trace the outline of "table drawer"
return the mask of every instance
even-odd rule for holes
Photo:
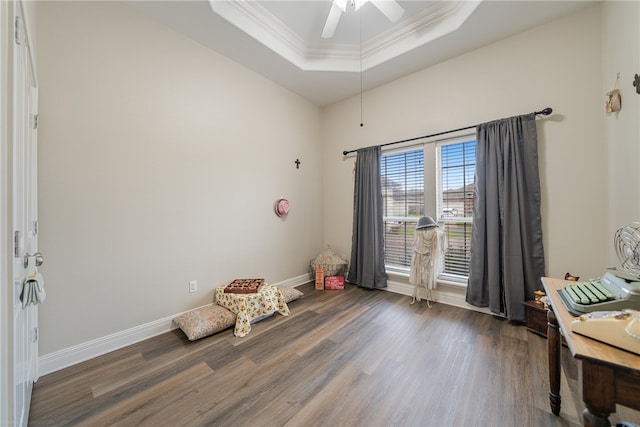
[[[528,330],[546,338],[547,336],[547,310],[545,309],[543,304],[531,301],[524,302],[526,317],[526,325]]]

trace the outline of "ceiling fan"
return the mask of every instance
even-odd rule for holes
[[[369,2],[375,6],[392,22],[396,22],[404,13],[404,9],[394,0],[333,0],[331,8],[321,36],[323,38],[331,38],[334,34],[342,13],[346,12],[347,3],[350,2],[354,5],[356,11],[366,3]]]

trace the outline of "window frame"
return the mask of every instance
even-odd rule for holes
[[[455,214],[452,216],[444,216],[444,208],[445,210],[443,185],[442,180],[442,147],[473,142],[477,144],[477,134],[474,132],[454,137],[435,141],[435,154],[436,184],[436,223],[443,225],[457,223],[464,223],[471,227],[473,215],[465,216],[463,208],[462,216]],[[438,278],[443,281],[457,283],[466,285],[468,281],[468,276],[442,272]],[[474,162],[474,183],[475,181],[475,160]],[[469,246],[472,244],[469,240]]]
[[[417,224],[418,220],[424,213],[425,206],[427,205],[426,200],[425,187],[426,179],[426,169],[425,150],[424,143],[400,148],[384,150],[381,156],[387,156],[416,151],[422,151],[423,177],[423,206],[419,215],[415,217],[405,216],[396,216],[392,215],[388,216],[383,216],[383,221],[385,229],[384,234],[385,240],[387,236],[386,228],[388,222],[401,222],[405,224],[410,223]],[[404,267],[400,265],[387,264],[386,253],[385,254],[385,271],[395,273],[408,274],[410,267]],[[384,194],[383,195],[383,204],[385,203]]]
[[[465,217],[455,216],[446,218],[442,214],[443,203],[442,199],[441,156],[441,147],[461,143],[476,141],[476,135],[475,131],[454,136],[450,138],[424,141],[413,145],[399,148],[383,150],[382,156],[397,154],[405,152],[421,150],[423,154],[424,180],[424,204],[423,215],[434,217],[440,225],[448,222],[459,221],[471,224],[473,216]],[[440,273],[438,281],[462,286],[466,286],[469,277],[445,273]],[[385,269],[387,273],[409,275],[410,266],[405,267],[397,265],[387,264],[385,257]],[[417,223],[418,218],[389,216],[383,218],[385,224],[392,219],[409,223]]]

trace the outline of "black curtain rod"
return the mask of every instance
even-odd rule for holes
[[[413,138],[392,142],[379,145],[381,147],[391,145],[423,139],[442,135],[469,129],[474,128],[481,124],[477,124],[475,125],[469,126],[447,131],[445,131],[428,135]],[[548,107],[540,111],[534,112],[535,115],[544,115],[546,116],[552,113],[552,108]],[[345,156],[350,153],[358,151],[357,149],[355,150],[343,151],[343,155]]]

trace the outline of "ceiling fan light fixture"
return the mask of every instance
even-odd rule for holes
[[[343,12],[340,8],[340,6],[336,5],[336,0],[334,0],[321,35],[321,37],[326,39],[333,37],[334,34],[341,16]]]
[[[333,5],[334,5],[339,8],[342,12],[346,12],[346,8],[348,0],[333,0]]]
[[[347,4],[350,2],[357,12],[364,4],[369,2],[371,3],[392,22],[398,21],[404,14],[404,9],[398,4],[396,0],[333,0],[330,11],[324,26],[321,37],[326,39],[333,37],[341,15],[346,12]]]

